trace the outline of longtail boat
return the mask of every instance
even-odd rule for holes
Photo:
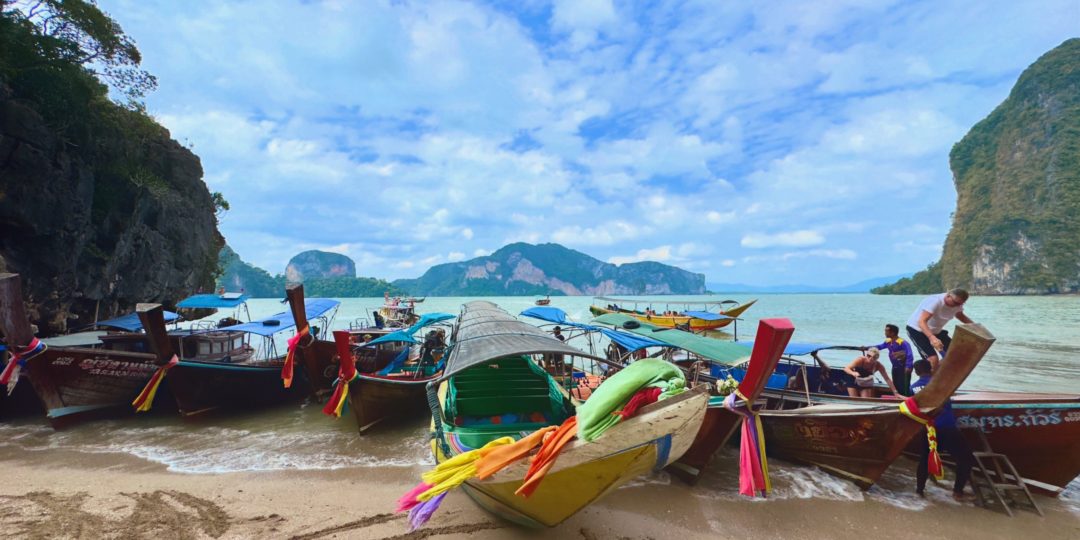
[[[684,301],[655,302],[646,300],[623,299],[606,297],[594,297],[594,304],[590,306],[590,312],[595,316],[618,313],[627,315],[643,322],[666,328],[681,328],[694,332],[720,329],[736,322],[740,316],[754,304],[756,300],[741,304],[731,300],[716,302]],[[652,309],[652,305],[661,305],[665,308],[658,313]],[[646,304],[646,309],[638,309],[639,304]]]
[[[415,337],[421,330],[435,324],[453,319],[454,315],[443,313],[429,313],[421,316],[417,322],[408,328],[391,332],[367,342],[356,343],[352,332],[334,331],[340,367],[337,380],[337,388],[324,409],[325,414],[341,417],[345,400],[361,434],[365,433],[386,420],[411,416],[428,410],[425,390],[427,383],[436,380],[443,373],[446,345],[429,335],[425,343]],[[389,362],[383,363],[380,359],[393,354]]]
[[[734,393],[747,403],[754,403],[774,374],[778,362],[795,328],[788,319],[767,319],[760,321],[753,351],[733,342],[718,340],[683,331],[670,329],[643,322],[622,313],[612,313],[595,318],[592,323],[598,325],[608,325],[623,332],[628,332],[659,343],[664,347],[686,351],[690,355],[679,364],[694,370],[699,361],[714,366],[725,366],[739,381]],[[728,442],[745,417],[723,406],[726,395],[721,395],[717,384],[709,384],[710,394],[709,407],[703,425],[694,442],[681,459],[669,467],[669,471],[689,483],[696,483],[718,449]],[[703,379],[713,382],[717,379],[711,376]]]
[[[48,420],[54,428],[61,429],[87,420],[128,415],[132,413],[132,402],[146,385],[157,368],[155,356],[151,354],[147,335],[141,332],[143,324],[139,316],[133,313],[114,319],[97,322],[90,326],[121,331],[116,333],[90,332],[39,340],[41,351],[30,358],[23,359],[30,383],[45,409]],[[220,359],[230,355],[241,360],[252,352],[244,347],[242,335],[204,334],[189,336],[187,331],[174,331],[167,337],[174,342],[174,347],[186,359]],[[20,281],[18,275],[8,274],[0,277],[3,288],[2,329],[8,338],[26,346],[34,340],[23,310]],[[161,311],[162,331],[165,322],[178,319],[176,313]]]
[[[461,487],[482,507],[502,518],[528,526],[555,526],[595,500],[640,475],[663,468],[681,456],[691,444],[703,421],[708,398],[706,393],[690,390],[642,407],[627,419],[599,410],[599,416],[612,422],[600,436],[590,435],[589,421],[606,400],[597,399],[606,388],[615,392],[634,370],[665,366],[681,378],[681,373],[666,362],[637,361],[606,380],[586,404],[576,405],[555,379],[537,363],[545,354],[604,362],[556,339],[535,326],[519,321],[490,302],[475,301],[464,305],[453,334],[453,344],[441,381],[428,386],[428,398],[432,408],[432,450],[440,467],[470,459],[477,448],[482,455],[495,445],[512,442],[511,448],[545,441],[533,458],[502,463],[490,469],[481,461],[487,476],[469,476]],[[424,483],[401,500],[407,501],[410,496],[424,500]],[[574,423],[585,414],[581,429]],[[414,508],[415,500],[398,508]],[[436,508],[443,495],[437,495],[434,501]],[[554,435],[541,439],[550,429]]]
[[[1080,394],[979,391],[959,390],[952,398],[953,411],[959,428],[977,428],[995,452],[1005,454],[1030,488],[1057,497],[1080,473]],[[786,388],[783,382],[765,390],[765,394],[775,403],[793,403],[844,404],[848,403],[877,404],[888,400],[880,398],[853,398],[841,393],[840,370],[830,368],[817,356],[819,352],[832,349],[858,350],[854,347],[812,343],[796,343],[788,346],[779,369],[799,388]],[[974,449],[981,444],[977,431],[961,429]],[[812,354],[819,362],[812,364],[796,358]],[[889,393],[887,388],[877,387],[877,395],[883,396]]]
[[[925,433],[924,425],[903,414],[899,400],[841,400],[829,402],[806,402],[795,397],[803,391],[776,392],[768,388],[762,393],[768,400],[767,408],[759,413],[770,453],[782,458],[814,465],[852,481],[867,490],[916,437]],[[958,325],[947,357],[927,387],[906,402],[914,402],[922,413],[933,417],[955,392],[996,340],[988,330],[977,324]]]
[[[302,397],[310,392],[305,379],[292,385],[290,369],[288,383],[282,384],[283,369],[292,362],[292,351],[304,335],[296,334],[286,355],[278,354],[275,337],[296,327],[291,312],[282,312],[258,320],[218,329],[191,332],[193,337],[220,334],[260,337],[262,341],[253,354],[243,360],[224,358],[216,360],[182,359],[167,369],[166,383],[182,415],[192,416],[223,408],[245,409],[278,403]],[[321,317],[323,328],[329,328],[333,315],[340,302],[329,299],[309,299],[304,302],[305,321]],[[297,377],[304,379],[303,370],[296,370]]]

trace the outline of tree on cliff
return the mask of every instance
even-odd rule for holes
[[[18,26],[24,26],[33,37],[33,43],[24,43],[37,51],[36,61],[22,65],[8,66],[11,70],[22,71],[49,69],[63,69],[72,64],[83,67],[124,96],[128,107],[141,110],[144,96],[156,88],[156,78],[139,67],[141,56],[133,41],[123,33],[118,23],[99,9],[93,0],[0,0],[0,12]],[[3,38],[14,37],[17,33]]]

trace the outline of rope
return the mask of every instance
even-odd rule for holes
[[[433,423],[435,430],[433,437],[445,456],[449,457],[452,454],[450,448],[446,441],[443,430],[442,421],[442,413],[440,404],[438,398],[438,383],[433,381],[426,384],[426,394],[428,405],[432,415]]]

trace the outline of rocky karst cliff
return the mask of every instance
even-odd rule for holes
[[[140,114],[106,103],[85,129],[89,136],[78,144],[60,135],[30,103],[16,98],[11,89],[0,86],[0,271],[21,273],[31,316],[44,332],[58,332],[92,322],[96,311],[101,318],[132,309],[137,302],[174,302],[195,290],[213,287],[218,249],[223,243],[216,226],[215,208],[202,176],[199,158],[170,138],[169,133]]]
[[[655,262],[644,262],[616,265],[600,261],[582,253],[554,244],[533,245],[525,243],[516,243],[505,246],[488,256],[465,261],[434,266],[418,279],[395,280],[395,285],[416,295],[510,295],[555,294],[575,295],[700,294],[705,292],[704,275],[693,273],[671,266]]]
[[[964,286],[977,294],[1036,294],[1080,292],[1080,39],[1071,39],[1041,57],[1023,72],[1007,99],[954,146],[949,159],[957,191],[957,207],[940,263],[912,278],[874,292],[897,293],[937,292],[947,287]]]
[[[291,258],[286,267],[285,275],[288,282],[303,282],[307,279],[316,278],[347,277],[351,278],[356,277],[356,270],[354,260],[343,254],[313,250],[308,250],[300,253]]]

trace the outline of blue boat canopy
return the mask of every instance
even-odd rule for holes
[[[789,342],[783,354],[787,356],[799,356],[806,355],[823,350],[860,350],[860,347],[831,345],[824,343],[798,342]],[[748,341],[737,341],[736,344],[753,349],[754,341],[750,340]]]
[[[225,309],[234,308],[246,302],[249,297],[241,293],[225,293],[223,294],[200,294],[192,296],[181,301],[177,305],[178,308],[192,309],[211,308],[216,309],[221,308]]]
[[[383,343],[396,342],[402,342],[414,344],[422,343],[414,336],[418,331],[433,324],[455,318],[455,315],[444,313],[431,313],[427,314],[423,314],[419,320],[407,329],[391,332],[362,345],[368,347]]]
[[[133,312],[114,319],[99,321],[95,324],[92,324],[87,327],[102,327],[115,328],[131,332],[137,332],[143,329],[142,324],[138,317],[138,314]],[[169,311],[163,311],[165,323],[173,322],[179,319],[179,315]]]
[[[705,311],[685,311],[681,314],[703,320],[713,321],[716,320],[720,320],[735,319],[735,317],[717,313]]]
[[[569,320],[565,312],[560,308],[548,306],[528,308],[519,315],[529,317],[574,328],[578,328],[590,332],[599,332],[609,339],[630,352],[653,346],[668,346],[664,343],[642,336],[612,330],[607,328],[574,322]]]
[[[429,325],[455,318],[455,315],[437,312],[433,313],[422,314],[419,320],[407,329],[404,331],[409,334],[412,335],[421,329]]]
[[[285,311],[257,320],[250,322],[218,329],[215,331],[237,331],[250,333],[268,337],[285,330],[295,327],[295,322],[290,311]],[[308,319],[314,319],[335,308],[340,305],[340,301],[331,299],[314,298],[305,300],[305,309]]]
[[[563,324],[572,325],[577,324],[568,321],[566,314],[563,310],[557,307],[545,306],[539,306],[526,309],[520,313],[520,315],[538,319],[558,324]]]

